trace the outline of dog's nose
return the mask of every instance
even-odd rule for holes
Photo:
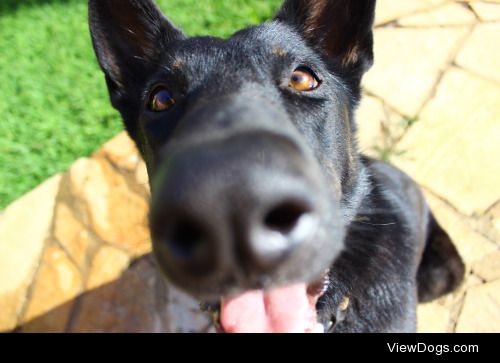
[[[317,217],[313,203],[307,197],[304,190],[297,189],[289,192],[287,197],[281,201],[272,203],[267,209],[263,209],[264,213],[251,222],[251,226],[248,228],[246,242],[244,246],[250,261],[256,268],[264,270],[278,263],[295,247],[311,238],[315,231],[317,226]]]
[[[278,268],[295,250],[312,239],[317,230],[320,211],[312,192],[315,188],[314,181],[307,173],[308,167],[297,146],[286,138],[267,134],[251,137],[234,137],[228,140],[192,147],[172,153],[171,157],[163,163],[164,167],[155,182],[153,193],[152,226],[156,257],[169,276],[179,280],[189,279],[220,278],[237,273],[249,276],[259,276]]]
[[[296,247],[311,238],[317,225],[317,218],[313,204],[300,191],[288,191],[288,196],[282,201],[271,204],[266,208],[265,203],[258,210],[252,210],[250,206],[241,205],[232,210],[222,200],[225,194],[213,191],[210,201],[202,201],[198,195],[194,197],[199,204],[196,210],[188,208],[177,208],[165,201],[160,213],[161,219],[154,227],[155,236],[163,246],[161,253],[168,255],[169,265],[177,265],[187,273],[193,275],[204,275],[217,272],[216,269],[226,269],[235,263],[250,274],[263,273],[276,266]],[[221,206],[212,205],[221,202],[225,204],[227,218],[215,216],[220,212]],[[227,261],[228,250],[233,252],[232,261]],[[252,193],[248,189],[241,193]]]

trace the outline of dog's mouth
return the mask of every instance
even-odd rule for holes
[[[245,292],[241,294],[221,299],[220,303],[210,308],[214,324],[219,332],[230,333],[323,333],[329,328],[318,322],[316,307],[318,301],[325,292],[328,285],[328,273],[322,278],[312,284],[300,283],[271,290],[257,290]]]

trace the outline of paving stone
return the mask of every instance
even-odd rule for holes
[[[481,24],[476,27],[459,53],[456,61],[458,65],[470,70],[487,78],[495,81],[500,82],[500,45],[498,47],[500,30],[500,22],[493,23]]]
[[[92,260],[87,285],[87,289],[91,290],[112,282],[118,279],[130,265],[130,257],[125,252],[109,246],[102,246],[95,254]]]
[[[88,291],[81,299],[81,307],[77,312],[70,328],[70,332],[130,332],[134,333],[145,332],[201,332],[206,331],[209,325],[209,319],[206,313],[201,313],[198,302],[180,292],[167,284],[154,265],[152,256],[148,255],[133,262],[130,268],[125,271],[119,278],[97,288]]]
[[[440,304],[450,310],[450,321],[446,332],[454,333],[456,330],[457,323],[462,310],[463,305],[467,291],[474,287],[482,286],[484,282],[479,278],[470,272],[466,274],[463,282],[456,291],[441,298],[434,302]]]
[[[421,120],[413,126],[398,145],[398,149],[405,153],[391,160],[412,176],[421,184],[443,197],[468,216],[482,214],[500,199],[500,163],[498,163],[500,131],[500,109],[498,101],[500,97],[500,87],[478,78],[458,69],[451,69],[444,77],[438,89],[436,97],[430,102],[421,114]]]
[[[497,251],[493,253],[474,263],[473,268],[473,272],[478,276],[484,280],[490,282],[496,280],[500,280],[500,249],[497,249]]]
[[[425,194],[428,204],[441,225],[448,233],[453,241],[464,261],[468,272],[474,264],[489,255],[497,251],[498,247],[489,240],[474,230],[468,222],[467,218],[459,214],[444,202],[427,192]]]
[[[473,3],[479,2],[494,3],[500,3],[500,0],[449,0],[451,1],[455,1],[461,3],[467,3],[469,5]]]
[[[105,144],[94,156],[95,158],[106,157],[116,166],[123,169],[133,171],[135,170],[140,161],[140,157],[135,145],[126,132],[121,132],[121,133]]]
[[[82,290],[83,286],[82,278],[81,274],[62,249],[54,245],[47,248],[42,259],[42,264],[37,274],[26,313],[23,319],[23,331],[28,332],[64,332],[69,320],[71,311],[74,304],[74,300]]]
[[[149,183],[149,178],[147,170],[146,165],[144,162],[140,162],[138,166],[135,173],[135,177],[137,184],[145,188],[146,192],[149,194],[150,190]]]
[[[460,313],[464,298],[466,293],[470,288],[482,285],[483,281],[469,272],[464,278],[463,282],[455,291],[429,303],[419,305],[417,313],[418,321],[418,332],[423,333],[450,333],[454,332],[457,320]]]
[[[500,247],[500,202],[497,202],[494,207],[490,210],[486,214],[473,219],[471,221],[475,229],[495,243]]]
[[[495,205],[495,206],[489,214],[489,218],[491,222],[493,229],[493,233],[496,241],[500,244],[500,202]]]
[[[500,5],[500,1],[497,1],[499,4],[496,4],[484,2],[475,1],[470,3],[470,5],[474,11],[482,21],[491,21],[500,20]]]
[[[407,126],[407,122],[405,122],[404,117],[390,110],[382,101],[375,97],[364,96],[357,112],[358,135],[360,150],[365,154],[376,158],[380,158],[386,150],[390,150],[392,146],[403,134]]]
[[[34,274],[38,266],[46,240],[49,236],[50,230],[52,225],[54,206],[59,187],[61,176],[55,176],[47,181],[37,188],[14,203],[6,209],[0,231],[0,331],[8,331],[15,328],[18,316],[25,303],[27,289],[31,285]]]
[[[124,273],[120,278],[98,288],[90,290],[82,296],[79,308],[70,328],[70,332],[154,332],[156,316],[154,293],[154,284],[155,276],[149,263],[141,259],[129,270]]]
[[[453,26],[474,24],[477,21],[475,15],[460,4],[451,2],[427,12],[418,13],[404,17],[398,20],[398,24],[405,26],[423,27],[444,26]]]
[[[399,113],[411,118],[415,117],[431,95],[440,75],[452,58],[467,33],[467,29],[459,28],[430,28],[426,29],[406,28],[382,28],[375,31],[375,65],[367,74],[364,81],[365,88],[371,93],[383,99]]]
[[[449,309],[443,306],[439,305],[435,303],[420,304],[417,311],[418,323],[417,331],[420,333],[444,333],[448,332],[449,321],[451,317],[451,313]]]
[[[370,155],[380,156],[380,151],[389,148],[404,152],[391,158],[426,188],[429,203],[439,221],[449,233],[466,263],[469,272],[464,283],[456,292],[418,308],[418,331],[425,332],[471,331],[500,332],[499,306],[500,226],[500,166],[496,160],[500,150],[494,143],[499,140],[500,98],[500,50],[495,46],[500,30],[499,14],[500,0],[468,2],[484,23],[475,26],[473,33],[469,34],[470,24],[478,21],[469,10],[456,2],[444,0],[378,0],[378,25],[397,20],[403,28],[389,26],[376,29],[376,64],[366,78],[365,88],[377,97],[366,96],[358,112],[361,149]],[[21,322],[23,331],[65,331],[70,320],[69,332],[205,332],[210,327],[208,316],[199,310],[198,302],[168,284],[154,267],[147,225],[149,191],[147,170],[130,138],[123,132],[106,144],[89,159],[78,160],[63,180],[64,185],[59,192],[60,177],[15,203],[0,218],[0,331],[12,330]],[[450,68],[435,91],[436,83],[453,59],[464,70]],[[418,121],[405,133],[404,117],[414,119],[418,115]],[[86,293],[75,301],[84,284],[80,271],[88,278],[85,284]],[[46,240],[52,242],[44,251]],[[31,228],[24,228],[27,220]]]
[[[443,3],[447,0],[380,0],[377,2],[376,25],[384,24],[397,19],[402,16],[425,10]]]
[[[465,299],[463,308],[459,318],[456,330],[457,333],[496,333],[500,332],[500,280],[480,286],[471,288],[468,292]]]
[[[109,163],[102,159],[83,159],[74,164],[70,171],[73,193],[81,200],[85,200],[88,207],[89,223],[96,234],[105,241],[109,243],[125,249],[134,257],[139,257],[151,251],[151,246],[148,225],[148,212],[149,208],[148,201],[145,197],[132,192],[128,186],[124,176],[119,174]]]
[[[114,167],[120,169],[118,172],[126,179],[129,186],[134,191],[139,191],[139,194],[143,194],[149,197],[149,180],[146,166],[139,153],[135,144],[126,132],[122,132],[107,143],[98,151],[94,154],[93,159],[106,159],[110,161]]]
[[[80,269],[82,271],[86,270],[88,263],[88,257],[87,253],[91,244],[91,238],[90,233],[86,227],[76,218],[73,212],[66,203],[59,203],[56,208],[56,213],[54,227],[54,237],[66,250],[70,256]]]

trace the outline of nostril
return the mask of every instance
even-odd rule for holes
[[[274,208],[266,215],[264,220],[265,226],[269,229],[280,233],[284,235],[290,235],[298,225],[301,218],[306,214],[310,213],[310,209],[303,203],[295,201],[287,201]]]
[[[178,223],[173,228],[170,238],[166,240],[173,254],[178,258],[188,262],[201,256],[207,244],[207,239],[202,227],[193,221],[183,221]]]

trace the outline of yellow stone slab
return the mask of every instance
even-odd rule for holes
[[[411,14],[428,9],[429,9],[445,2],[447,0],[378,0],[377,2],[376,25],[384,24],[397,19],[405,15]]]
[[[476,1],[477,2],[471,2],[470,5],[482,21],[489,21],[500,20],[500,4],[496,4]],[[500,1],[496,2],[500,3]]]
[[[360,151],[366,155],[378,158],[380,157],[380,151],[390,147],[396,139],[400,138],[405,130],[404,117],[394,112],[379,99],[375,97],[365,96],[362,100],[359,108],[356,113],[358,128],[358,136]]]
[[[422,112],[420,121],[413,126],[397,147],[406,153],[393,159],[396,164],[410,174],[420,183],[446,199],[466,215],[482,214],[500,199],[500,165],[499,161],[500,149],[500,86],[471,75],[461,70],[455,68],[447,72],[438,89],[436,96]]]
[[[500,280],[500,248],[492,254],[490,254],[481,260],[477,262],[473,265],[473,272],[478,276],[484,280],[490,282],[496,280]]]
[[[434,26],[450,26],[467,25],[475,23],[477,21],[475,15],[460,4],[451,2],[432,10],[404,17],[398,20],[398,24],[405,26],[425,27]]]
[[[90,231],[78,220],[76,218],[73,212],[67,204],[63,203],[59,203],[56,208],[56,212],[54,230],[54,237],[65,249],[73,260],[82,271],[85,271],[88,263],[88,258],[87,254],[91,244],[91,240]]]
[[[418,323],[417,326],[417,331],[420,333],[445,333],[447,332],[450,319],[451,315],[450,310],[443,306],[439,305],[435,303],[425,304],[419,305],[417,312]]]
[[[498,250],[498,247],[492,242],[473,229],[466,217],[458,213],[444,202],[437,198],[433,195],[425,191],[426,199],[435,216],[440,224],[449,235],[466,265],[467,272],[471,269],[474,264]]]
[[[126,250],[134,257],[139,257],[151,251],[151,246],[148,225],[148,213],[149,209],[148,200],[144,197],[132,192],[125,177],[116,170],[104,159],[97,158],[95,159],[83,159],[76,162],[72,167],[70,171],[71,188],[76,196],[81,200],[85,200],[88,207],[89,221],[93,231],[103,240]]]
[[[115,248],[107,246],[103,246],[98,250],[93,258],[89,274],[87,285],[87,289],[91,290],[112,282],[120,278],[121,274],[130,266],[130,257],[124,252]]]
[[[14,329],[18,315],[25,302],[25,294],[32,281],[36,269],[39,263],[45,242],[49,235],[52,224],[54,207],[59,187],[61,176],[55,176],[28,194],[17,201],[6,209],[0,229],[0,331],[8,331]]]
[[[364,81],[365,88],[371,93],[383,99],[398,112],[409,117],[415,117],[430,97],[441,72],[446,68],[458,49],[461,41],[465,38],[468,31],[464,28],[428,28],[423,29],[409,28],[383,28],[375,31],[375,65],[367,74]]]
[[[471,288],[467,293],[463,308],[457,325],[456,332],[461,333],[500,333],[500,280],[497,281],[480,286]]]
[[[458,55],[457,60],[457,64],[463,67],[487,78],[495,81],[500,82],[500,21],[493,23],[487,23],[478,25],[468,39]]]
[[[24,332],[64,332],[69,321],[72,308],[76,297],[82,292],[83,286],[82,278],[81,274],[62,249],[55,245],[48,247],[45,252],[40,269],[37,275],[25,316],[24,315],[22,323]]]

